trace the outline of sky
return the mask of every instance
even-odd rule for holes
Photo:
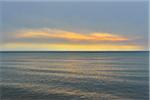
[[[142,50],[148,50],[148,1],[122,1],[124,2],[115,1],[103,2],[105,1],[82,2],[83,1],[73,2],[66,1],[58,2],[41,2],[30,1],[25,2],[13,1],[14,2],[6,1],[8,2],[0,1],[1,17],[0,15],[1,22],[0,33],[1,39],[0,46],[1,50],[6,51],[24,51],[29,50],[38,51],[44,50],[53,51],[119,51]]]

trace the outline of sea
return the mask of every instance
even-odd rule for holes
[[[14,51],[16,52],[0,52],[0,100],[149,100],[149,51],[128,51],[124,52],[120,51],[112,52],[53,52],[21,52]]]

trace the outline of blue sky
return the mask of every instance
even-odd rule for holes
[[[1,33],[3,37],[2,42],[4,46],[4,44],[15,43],[27,43],[25,42],[32,43],[36,42],[49,43],[57,43],[59,42],[64,43],[62,42],[67,43],[67,42],[69,40],[54,38],[47,39],[45,40],[41,38],[37,40],[37,38],[23,38],[17,39],[13,37],[17,34],[26,34],[21,32],[23,31],[27,31],[31,30],[35,32],[39,31],[46,29],[55,30],[59,30],[67,32],[72,32],[80,34],[84,34],[86,35],[94,33],[100,33],[98,34],[106,33],[113,34],[130,38],[130,41],[128,41],[117,43],[113,43],[113,45],[117,44],[118,45],[123,44],[121,45],[127,44],[138,45],[142,47],[142,50],[146,50],[148,47],[148,3],[143,1],[139,2],[138,1],[130,2],[120,2],[116,1],[104,2],[100,1],[102,2],[1,2],[2,4],[2,16],[1,14],[2,20],[2,29],[0,32]],[[99,41],[101,42],[96,42],[96,44],[104,44],[105,42],[106,41]],[[86,42],[84,41],[80,41],[82,42],[78,42],[75,44],[81,44]],[[90,44],[90,39],[89,41],[85,41]],[[17,50],[21,48],[17,47],[16,50]],[[106,42],[108,44],[110,44],[107,40]],[[10,49],[12,48],[6,48],[7,49],[5,50]],[[74,43],[72,42],[68,42],[69,43]],[[24,48],[27,49],[28,51],[28,48]]]

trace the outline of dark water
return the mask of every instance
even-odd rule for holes
[[[148,90],[149,88],[148,83],[149,79],[148,74],[149,74],[148,67],[148,52],[122,52],[118,53],[114,52],[88,53],[52,53],[45,53],[0,53],[1,61],[0,69],[1,73],[0,87],[1,89],[1,100],[149,100],[149,95]]]

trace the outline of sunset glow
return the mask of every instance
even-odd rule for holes
[[[103,2],[99,3],[95,2],[89,3],[91,2],[78,2],[74,3],[70,2],[58,2],[60,3],[52,2],[34,2],[32,3],[28,2],[24,3],[18,2],[10,3],[12,2],[3,2],[2,10],[2,30],[0,30],[1,37],[2,37],[0,45],[0,49],[6,51],[16,50],[17,51],[21,50],[28,51],[32,50],[35,51],[43,50],[52,51],[62,51],[60,50],[70,51],[124,51],[148,50],[148,26],[147,28],[148,23],[147,6],[143,3],[127,3],[129,2],[123,3],[120,2],[116,3],[110,3]]]
[[[8,49],[9,50],[16,50],[14,49],[24,50],[28,49],[33,50],[55,50],[53,51],[57,50],[61,50],[65,51],[69,50],[70,51],[75,51],[73,50],[78,51],[100,51],[98,50],[102,51],[109,50],[113,51],[117,50],[115,51],[130,50],[139,50],[143,49],[143,48],[137,45],[121,45],[105,44],[85,44],[87,45],[83,44],[85,45],[79,44],[45,44],[47,43],[42,44],[24,43],[10,43],[3,46],[3,47]]]

